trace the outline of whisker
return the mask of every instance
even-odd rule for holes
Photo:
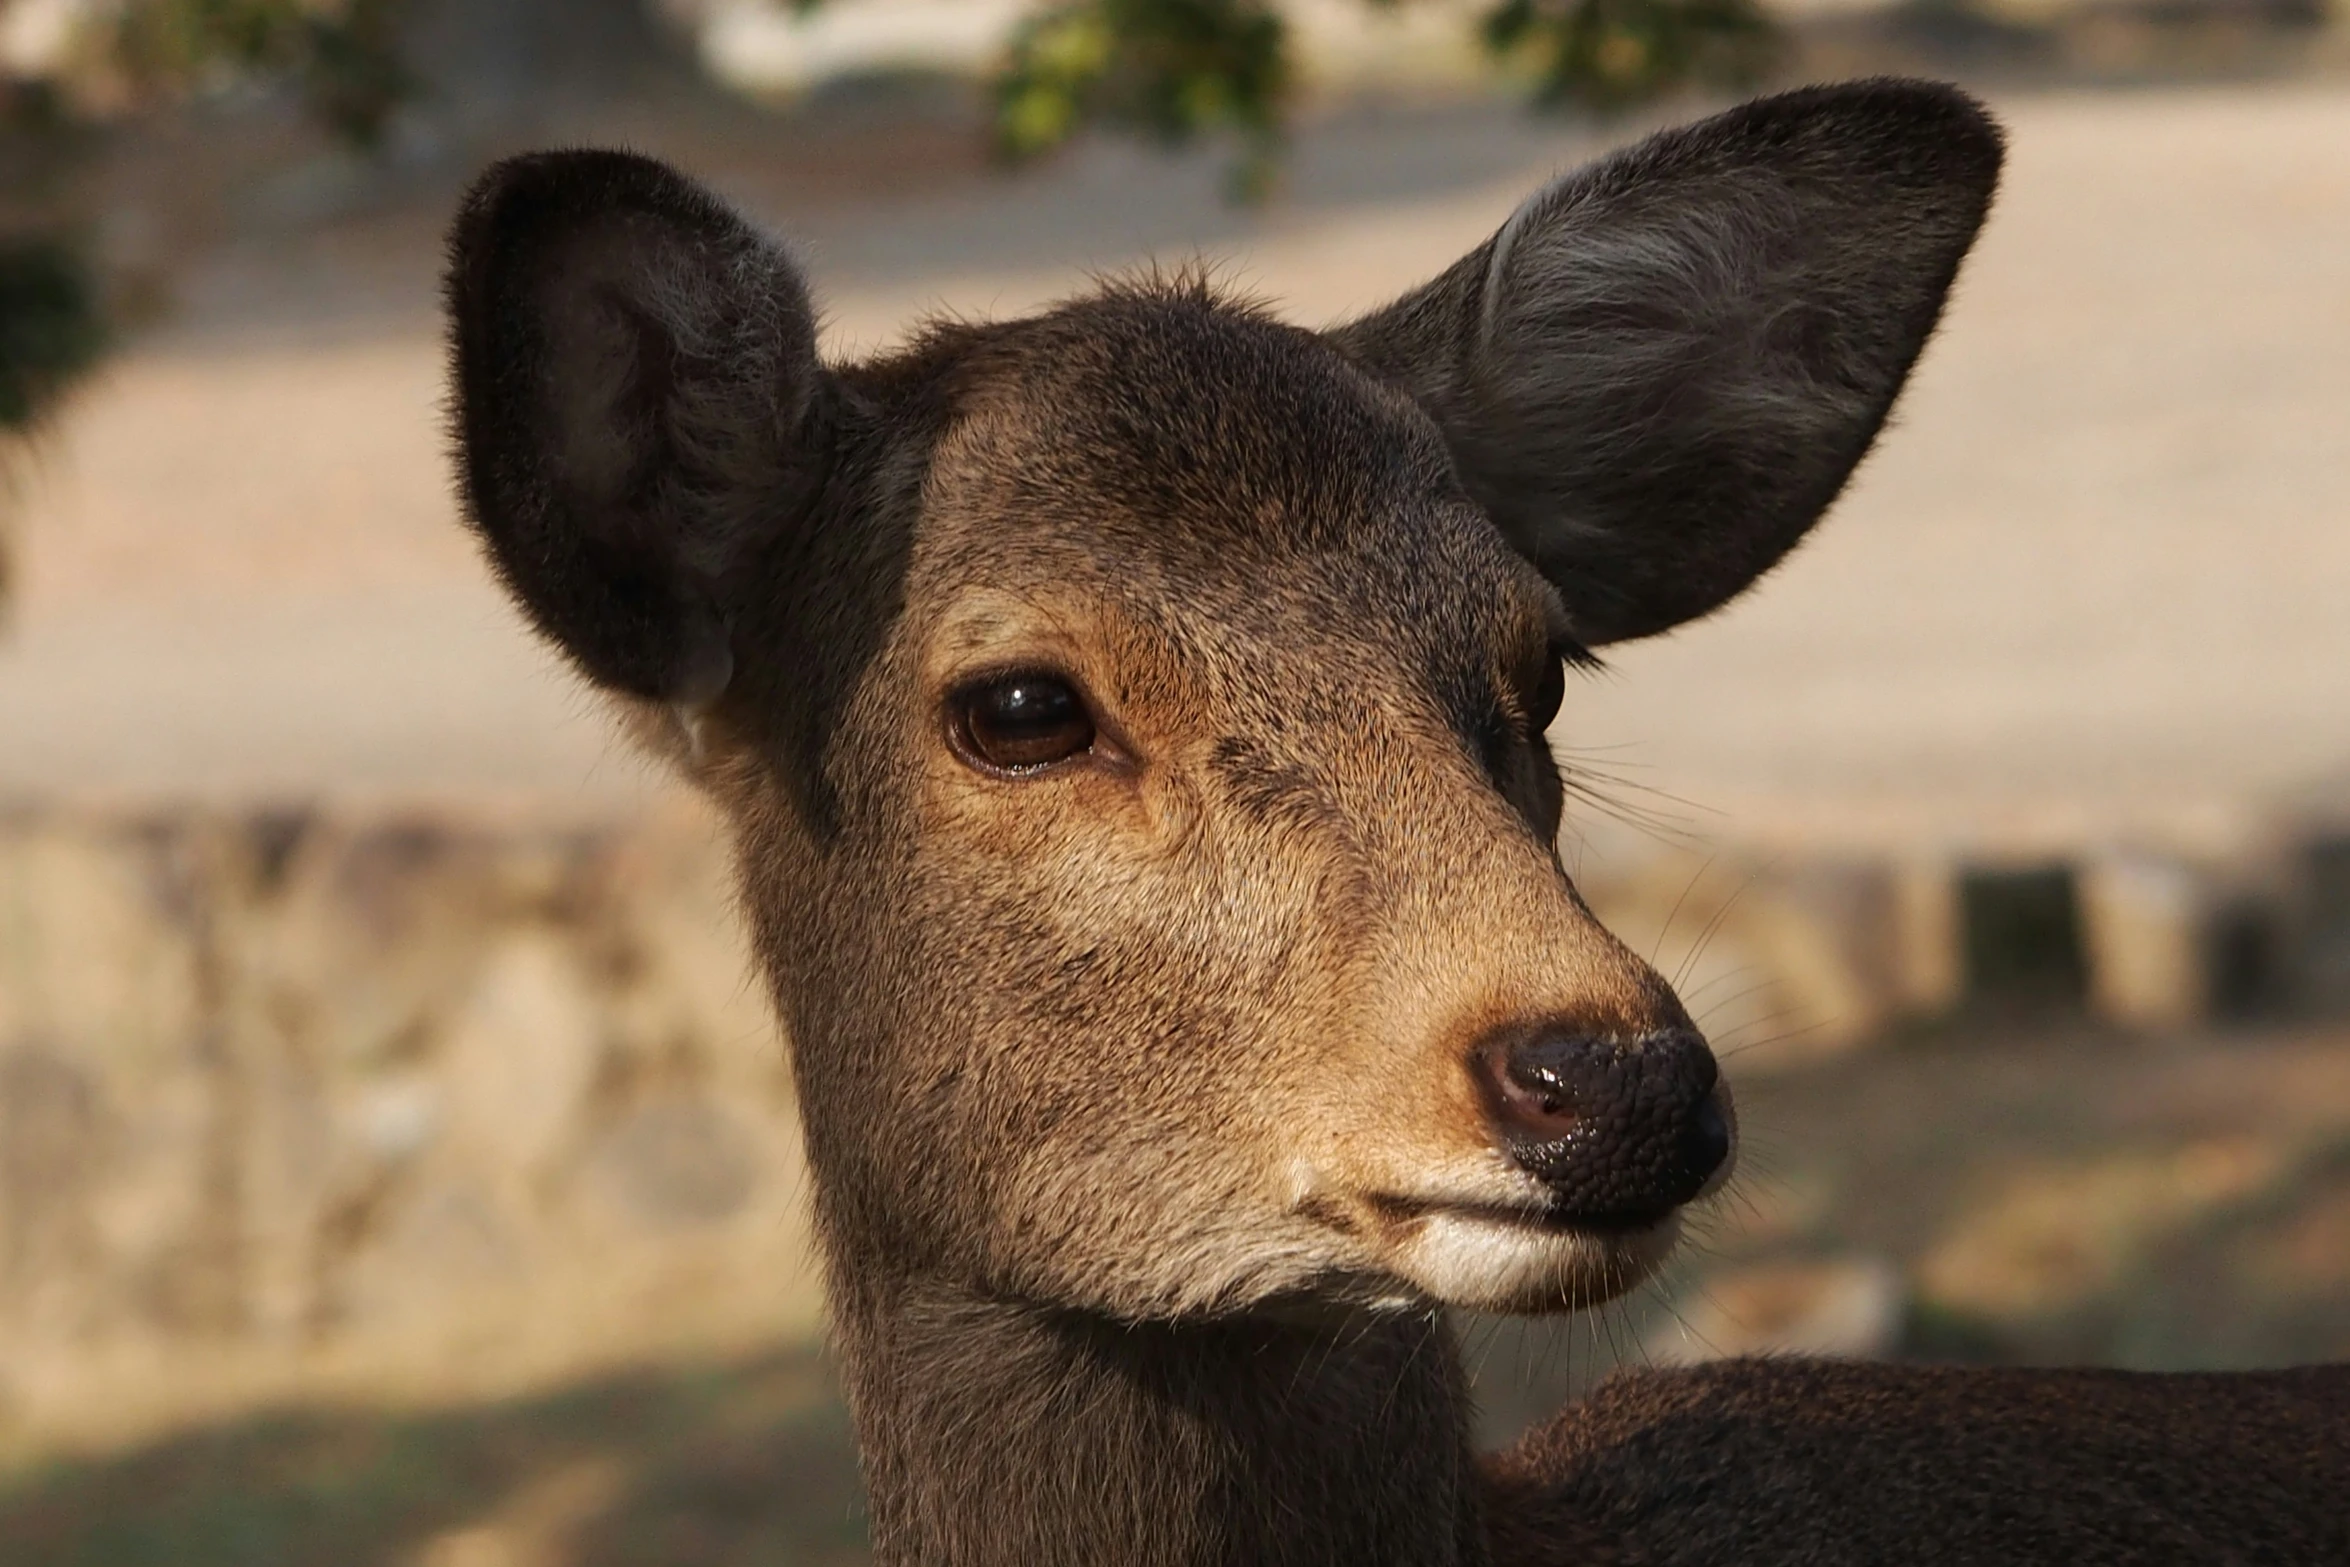
[[[1701,1026],[1709,1018],[1747,998],[1771,989],[1776,982],[1775,978],[1767,976],[1743,990],[1713,1003],[1697,1019]],[[1685,1006],[1689,1006],[1715,985],[1756,971],[1759,966],[1749,964],[1727,972],[1682,999]]]
[[[1770,1027],[1787,1019],[1801,1016],[1806,1009],[1799,1003],[1791,1003],[1768,1014],[1741,1022],[1725,1039],[1714,1042],[1717,1054],[1734,1053],[1771,1041],[1744,1037],[1747,1030]],[[1814,1030],[1824,1026],[1824,1020],[1814,1019],[1803,1025],[1803,1030]]]
[[[1684,958],[1672,979],[1676,991],[1684,981],[1691,967],[1696,963],[1744,894],[1763,873],[1759,868],[1749,874],[1716,912],[1701,931],[1696,943]]]
[[[1649,961],[1652,968],[1657,964],[1663,945],[1669,938],[1673,924],[1691,892],[1712,866],[1717,856],[1709,855],[1693,874],[1677,898],[1660,930],[1656,941],[1653,945]]]
[[[1792,1040],[1816,1033],[1826,1026],[1825,1021],[1816,1021],[1802,1027],[1783,1031],[1762,1039],[1743,1042],[1725,1051],[1716,1051],[1720,1059],[1730,1059],[1747,1052]]]

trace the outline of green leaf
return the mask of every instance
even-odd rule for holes
[[[994,82],[998,147],[1010,158],[1030,158],[1060,145],[1089,122],[1113,125],[1175,146],[1214,136],[1233,136],[1242,146],[1231,187],[1241,199],[1258,199],[1269,186],[1279,128],[1285,120],[1293,85],[1286,23],[1267,0],[1071,0],[1031,16],[1016,32]]]
[[[18,435],[37,425],[68,386],[97,360],[107,341],[95,282],[85,257],[66,239],[44,236],[0,241],[0,431]]]
[[[1621,109],[1682,85],[1747,86],[1767,68],[1780,46],[1780,33],[1756,0],[1502,0],[1486,14],[1481,28],[1487,48],[1497,56],[1529,58],[1535,67],[1537,102],[1546,105]]]

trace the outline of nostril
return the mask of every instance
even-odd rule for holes
[[[1582,1118],[1572,1072],[1555,1048],[1537,1051],[1497,1044],[1484,1051],[1482,1064],[1494,1104],[1506,1132],[1515,1139],[1550,1142],[1570,1135]]]

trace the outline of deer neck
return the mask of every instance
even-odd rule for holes
[[[923,1279],[881,1278],[836,1254],[835,1320],[863,1455],[879,1567],[1032,1567],[1116,1561],[1124,1567],[1347,1563],[1351,1567],[1477,1567],[1486,1560],[1458,1355],[1447,1326],[1430,1316],[1361,1316],[1313,1325],[1245,1319],[1193,1326],[1134,1325],[985,1298]]]

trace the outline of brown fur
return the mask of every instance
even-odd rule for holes
[[[2100,1370],[1962,1369],[1747,1360],[1669,1374],[1623,1374],[1492,1464],[1497,1559],[1532,1567],[1584,1567],[1592,1561],[1648,1564],[1791,1563],[1860,1567],[1889,1562],[2060,1563],[2073,1567],[2140,1567],[2144,1565],[2350,1562],[2350,1367],[2224,1374],[2155,1374]]]
[[[1690,1028],[1669,988],[1591,919],[1556,858],[1561,779],[1541,736],[1561,660],[1710,611],[1779,559],[1826,506],[1883,421],[1990,197],[1999,143],[1980,111],[1947,89],[1879,82],[1766,100],[1562,180],[1463,264],[1399,305],[1326,336],[1293,329],[1184,277],[1118,285],[1024,322],[941,328],[876,363],[820,365],[807,291],[784,254],[679,175],[624,154],[542,154],[492,170],[457,221],[449,280],[458,454],[469,512],[521,606],[729,815],[757,950],[792,1038],[840,1345],[868,1472],[877,1556],[886,1563],[1447,1563],[1682,1559],[1732,1539],[1742,1476],[1837,1455],[1800,1437],[1814,1382],[1913,1432],[1942,1432],[1967,1390],[1856,1370],[1630,1382],[1479,1479],[1442,1303],[1557,1311],[1624,1289],[1671,1246],[1674,1222],[1602,1223],[1513,1154],[1476,1066],[1488,1044],[1532,1031],[1631,1059]],[[1008,671],[1049,671],[1083,694],[1095,746],[1031,777],[989,772],[957,744],[958,692]],[[1824,1560],[1831,1518],[1758,1507],[1741,1558]],[[1881,1490],[1890,1509],[1974,1504],[1970,1469],[1935,1487],[1925,1455]],[[1605,1121],[1622,1138],[1674,1138],[1673,1116]],[[1656,1147],[1581,1149],[1634,1170]],[[1684,1476],[1714,1499],[1673,1522]],[[1968,1464],[1998,1421],[1950,1449]]]

